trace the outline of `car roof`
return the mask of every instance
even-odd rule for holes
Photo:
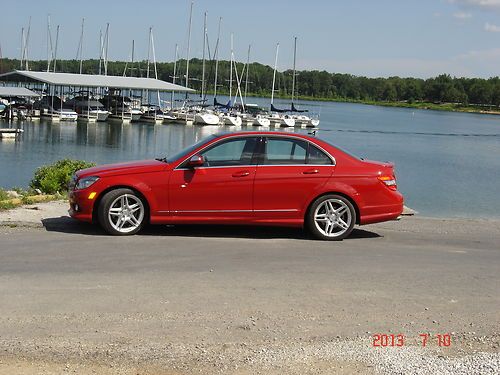
[[[219,138],[224,138],[232,136],[239,136],[243,135],[254,136],[264,136],[273,135],[284,136],[295,137],[310,140],[320,140],[317,138],[313,137],[303,134],[299,133],[295,133],[280,131],[238,131],[236,132],[224,132],[214,134]]]

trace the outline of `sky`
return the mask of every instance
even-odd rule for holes
[[[426,78],[444,73],[460,77],[488,77],[500,75],[500,0],[352,0],[348,1],[326,0],[216,0],[194,0],[190,57],[201,57],[203,48],[203,19],[206,11],[208,22],[207,26],[210,49],[213,53],[217,34],[218,20],[222,16],[220,58],[228,60],[230,56],[230,35],[233,34],[235,59],[246,62],[248,46],[252,44],[250,60],[273,66],[276,46],[279,42],[278,70],[284,70],[293,67],[293,39],[297,37],[297,69],[322,70],[372,77],[386,77],[393,76]],[[54,41],[56,26],[60,26],[57,58],[76,58],[83,17],[85,21],[83,45],[83,58],[99,58],[99,33],[110,23],[109,60],[130,60],[132,40],[135,40],[135,59],[147,59],[149,27],[153,27],[156,61],[173,61],[176,42],[182,58],[186,56],[190,0],[125,0],[95,1],[32,0],[16,1],[0,0],[3,15],[0,20],[0,45],[3,57],[19,58],[21,54],[21,28],[27,29],[31,15],[31,28],[28,50],[29,59],[47,59],[47,20],[49,13]]]

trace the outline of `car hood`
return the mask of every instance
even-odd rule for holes
[[[110,164],[98,166],[81,170],[76,173],[79,178],[89,176],[97,176],[101,177],[119,175],[126,174],[143,173],[158,172],[167,169],[168,164],[164,162],[156,160],[143,160],[141,161],[137,161],[122,163]]]

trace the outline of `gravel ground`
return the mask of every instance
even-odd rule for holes
[[[500,248],[500,222],[492,220],[433,219],[416,217],[364,227],[355,232],[353,238],[334,244],[307,240],[299,231],[284,229],[209,227],[154,228],[139,236],[120,238],[106,236],[97,228],[73,222],[66,216],[66,202],[52,202],[0,213],[0,364],[0,375],[77,374],[168,375],[209,374],[500,374]],[[372,334],[377,333],[405,333],[407,340],[404,347],[373,347]],[[451,333],[451,347],[438,347],[434,338],[424,349],[419,338],[420,332]]]

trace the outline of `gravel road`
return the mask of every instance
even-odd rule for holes
[[[127,238],[106,236],[98,228],[75,222],[65,216],[65,203],[58,202],[0,214],[0,374],[149,374],[153,375],[216,374],[500,374],[500,222],[491,220],[452,220],[411,217],[399,221],[358,228],[349,239],[336,243],[309,240],[299,230],[268,228],[183,226],[179,227],[151,227],[143,234]],[[402,347],[372,347],[375,333],[405,335],[405,341]],[[451,345],[438,346],[438,334],[450,334]],[[420,334],[430,335],[424,348]]]

